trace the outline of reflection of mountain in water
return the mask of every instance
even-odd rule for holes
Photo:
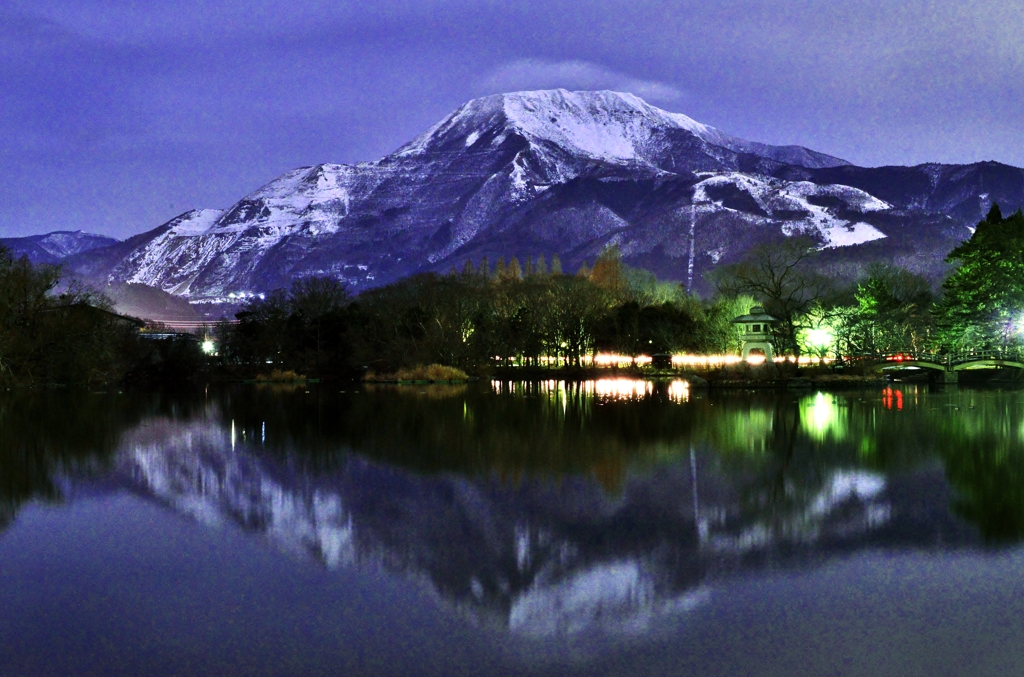
[[[901,399],[877,391],[842,394],[692,394],[669,383],[540,384],[475,387],[364,389],[355,394],[243,387],[190,395],[23,393],[0,395],[0,529],[13,519],[26,501],[59,500],[68,492],[124,484],[204,523],[231,523],[265,536],[279,547],[328,565],[372,564],[426,581],[456,608],[519,632],[545,633],[595,628],[641,630],[654,618],[693,607],[721,579],[767,568],[808,566],[843,553],[877,547],[946,548],[1021,540],[1024,526],[1024,393],[959,391],[941,395],[903,386]]]
[[[973,543],[977,536],[949,513],[950,492],[938,469],[890,475],[849,467],[817,465],[814,472],[776,473],[733,463],[711,448],[679,446],[674,456],[628,472],[616,494],[588,475],[525,479],[512,483],[449,472],[422,474],[348,454],[332,468],[305,470],[298,452],[284,456],[263,450],[267,430],[247,429],[211,416],[201,420],[154,420],[126,435],[116,464],[140,490],[205,523],[233,522],[267,537],[284,549],[316,558],[331,567],[353,563],[374,563],[426,580],[450,603],[521,632],[540,634],[596,628],[641,631],[654,617],[683,611],[700,602],[713,582],[755,568],[806,565],[844,551],[880,546],[934,547]]]

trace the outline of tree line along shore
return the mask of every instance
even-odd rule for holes
[[[352,297],[341,282],[324,276],[299,279],[290,288],[251,298],[232,321],[208,326],[201,337],[158,335],[137,321],[116,314],[110,299],[74,281],[64,280],[59,266],[35,265],[0,248],[0,385],[106,385],[132,383],[174,383],[210,379],[342,379],[421,380],[414,375],[435,374],[422,380],[458,380],[462,376],[584,376],[602,373],[595,356],[616,355],[630,373],[649,374],[657,370],[634,358],[656,355],[736,355],[742,340],[732,320],[757,305],[776,318],[769,335],[776,354],[820,358],[885,353],[1020,347],[1024,340],[1024,213],[1004,217],[995,205],[970,238],[948,253],[949,273],[939,288],[910,270],[881,263],[868,264],[855,282],[841,285],[815,267],[816,241],[806,236],[781,237],[754,247],[742,261],[716,269],[712,281],[718,292],[711,298],[697,298],[678,283],[657,280],[652,273],[625,265],[616,246],[607,248],[593,263],[570,275],[562,271],[558,259],[467,261],[461,270],[417,275]],[[727,365],[711,362],[701,375],[712,380],[763,379],[795,375],[799,364]]]

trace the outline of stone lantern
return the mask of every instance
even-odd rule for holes
[[[774,357],[770,332],[772,323],[780,321],[775,317],[766,313],[764,307],[752,307],[748,314],[733,318],[732,323],[740,326],[742,343],[742,357],[745,361],[751,353],[756,355],[763,354],[767,362],[771,362]]]

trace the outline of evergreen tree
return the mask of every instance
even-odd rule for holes
[[[904,269],[890,265],[876,262],[867,267],[867,276],[858,283],[852,297],[856,304],[847,309],[832,308],[830,314],[838,318],[838,336],[847,352],[858,353],[919,351],[925,349],[930,341],[932,318],[933,295],[927,279]]]
[[[506,271],[506,278],[510,280],[518,280],[522,278],[522,274],[519,262],[517,258],[513,257],[510,262]]]
[[[944,346],[952,348],[988,348],[1019,342],[1018,334],[1024,319],[1024,215],[1020,211],[1004,219],[998,206],[994,204],[985,220],[981,221],[970,238],[950,252],[945,260],[958,266],[943,284],[943,298],[935,311]]]
[[[561,261],[559,256],[556,254],[552,256],[551,267],[551,271],[550,271],[552,275],[562,275],[563,273]]]

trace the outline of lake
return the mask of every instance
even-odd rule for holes
[[[356,674],[375,675],[1003,675],[1024,673],[1024,392],[910,385],[835,392],[700,391],[678,381],[607,380],[579,383],[547,382],[417,386],[378,385],[226,386],[183,393],[0,392],[0,675]]]

